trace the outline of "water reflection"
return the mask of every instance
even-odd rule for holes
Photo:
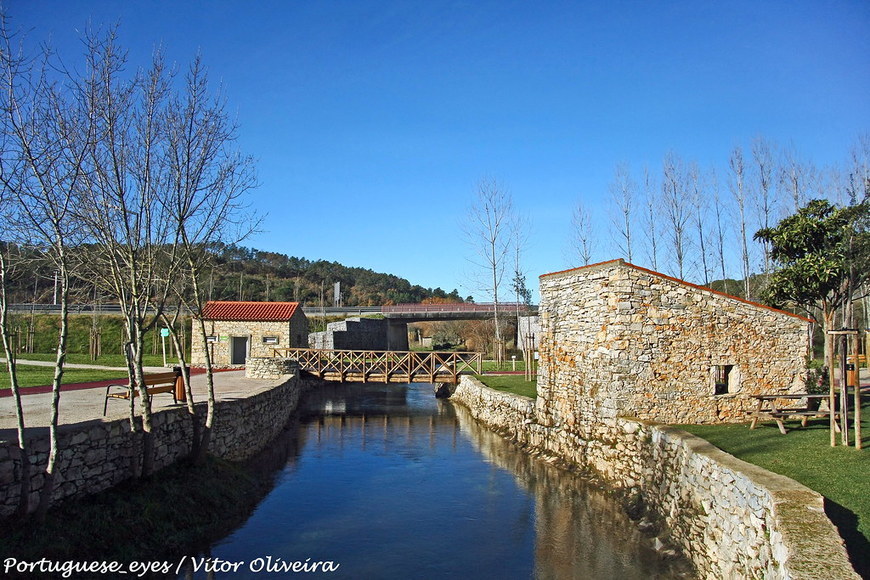
[[[429,385],[329,385],[308,395],[301,409],[299,424],[286,435],[281,451],[269,461],[286,457],[285,465],[275,477],[275,487],[242,527],[212,546],[209,556],[231,562],[246,562],[236,573],[216,577],[270,577],[265,572],[253,573],[248,564],[259,558],[279,558],[285,561],[334,561],[341,566],[331,577],[347,578],[464,577],[487,578],[672,578],[681,572],[673,562],[662,561],[614,503],[578,478],[532,458],[474,422],[464,409],[435,398]],[[207,578],[202,571],[186,577]]]
[[[663,560],[651,547],[651,539],[640,532],[632,523],[619,505],[602,490],[577,475],[555,467],[518,450],[496,434],[477,423],[464,407],[456,406],[455,411],[463,434],[484,457],[513,475],[517,484],[530,492],[535,499],[535,577],[543,579],[582,578],[653,578],[692,577],[687,562]]]

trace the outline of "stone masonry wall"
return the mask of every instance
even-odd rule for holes
[[[245,377],[253,379],[278,379],[285,375],[295,375],[299,367],[298,362],[292,359],[276,357],[250,357],[246,360],[245,371]]]
[[[138,471],[142,445],[141,432],[132,433],[127,419],[63,426],[59,438],[59,461],[53,501],[94,494],[116,485],[132,477]],[[295,409],[304,383],[296,373],[277,384],[273,383],[253,388],[248,397],[217,402],[215,429],[211,438],[209,452],[218,457],[236,461],[249,457],[261,450],[278,435]],[[193,425],[185,407],[155,410],[153,417],[155,448],[155,469],[161,469],[189,455]],[[1,442],[0,447],[0,517],[13,514],[18,502],[20,464],[16,442]],[[32,474],[30,508],[36,509],[49,449],[49,440],[45,430],[36,430],[28,441]],[[205,403],[196,406],[199,421],[205,419]]]
[[[552,427],[539,423],[533,399],[491,390],[472,377],[464,376],[450,400],[466,406],[475,418],[529,450],[555,459],[596,475],[634,505],[641,505],[646,517],[657,523],[662,540],[680,549],[703,578],[829,579],[858,578],[849,563],[841,538],[825,515],[821,496],[796,482],[734,458],[701,439],[672,427],[624,418],[614,418],[578,427]]]
[[[591,417],[604,418],[628,416],[668,423],[704,423],[742,420],[753,403],[749,395],[774,391],[800,391],[804,389],[805,358],[808,352],[807,321],[790,314],[746,302],[646,270],[619,260],[541,277],[539,397],[539,416],[547,425],[582,425]],[[728,393],[716,395],[714,386],[716,367],[729,368]]]

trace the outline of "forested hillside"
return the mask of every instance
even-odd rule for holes
[[[211,263],[202,282],[212,300],[299,301],[311,306],[334,305],[334,283],[340,282],[342,304],[348,306],[372,306],[412,302],[463,301],[456,289],[446,292],[440,288],[431,289],[412,284],[406,279],[360,267],[349,267],[336,262],[293,257],[283,254],[232,245],[217,245],[210,250]],[[20,252],[14,254],[23,259],[14,260],[14,269],[6,289],[11,303],[52,303],[54,290],[54,270],[48,261],[36,251]],[[77,303],[90,303],[96,301],[94,290],[86,279],[73,280],[73,301]]]

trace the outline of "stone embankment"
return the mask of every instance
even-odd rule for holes
[[[489,389],[475,379],[465,376],[450,399],[467,407],[475,418],[531,451],[596,475],[623,497],[635,516],[649,520],[660,533],[660,540],[681,550],[703,577],[718,578],[825,579],[858,578],[849,563],[843,543],[823,509],[823,498],[817,493],[793,481],[737,459],[697,437],[673,427],[627,418],[616,418],[592,423],[547,427],[537,422],[535,400]]]
[[[59,456],[53,502],[95,494],[131,478],[138,472],[142,453],[142,431],[132,432],[127,418],[108,421],[93,421],[66,426],[59,435]],[[236,462],[252,456],[261,450],[280,433],[297,407],[300,394],[307,387],[294,367],[291,374],[284,375],[282,381],[254,388],[248,396],[216,401],[217,420],[209,444],[209,454]],[[153,428],[155,447],[155,469],[161,469],[191,454],[193,423],[185,407],[172,407],[156,410],[153,414]],[[20,463],[17,444],[11,441],[0,443],[0,517],[11,515],[18,504],[20,484]],[[38,504],[49,447],[48,430],[38,428],[28,442],[32,474],[30,508],[35,509]],[[197,404],[198,421],[203,421],[206,409],[204,404]]]

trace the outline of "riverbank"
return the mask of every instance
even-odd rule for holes
[[[857,578],[836,529],[824,514],[823,497],[798,483],[732,457],[699,438],[675,428],[620,417],[603,424],[581,424],[548,429],[536,421],[535,400],[492,390],[470,377],[464,377],[450,400],[466,406],[475,418],[516,441],[528,451],[546,456],[596,475],[628,500],[637,516],[659,524],[663,541],[675,545],[692,561],[702,576],[723,577],[807,578]]]

